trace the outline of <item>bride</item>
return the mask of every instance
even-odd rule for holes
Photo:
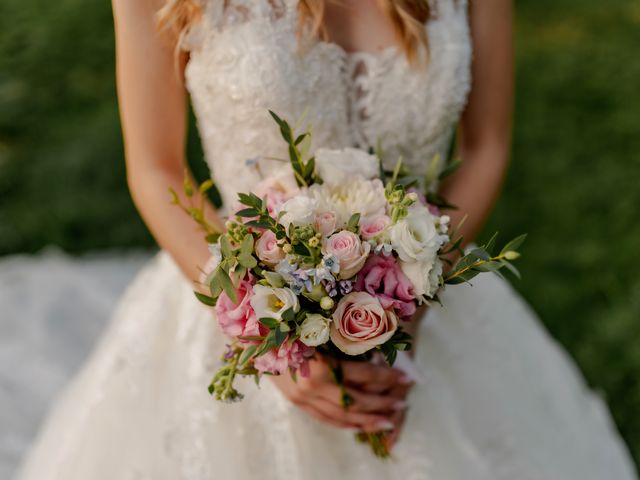
[[[207,0],[114,0],[117,47],[117,77],[130,188],[135,202],[162,250],[128,289],[99,345],[50,415],[21,472],[19,479],[102,480],[127,479],[477,479],[636,479],[632,463],[602,401],[587,389],[579,372],[538,323],[532,312],[504,281],[490,274],[444,293],[444,307],[433,305],[414,322],[418,341],[403,371],[380,365],[344,364],[345,378],[356,403],[346,412],[339,405],[339,394],[320,358],[314,360],[311,376],[296,383],[286,376],[240,385],[246,400],[232,405],[215,403],[205,390],[225,343],[210,310],[196,302],[191,289],[208,259],[207,246],[190,219],[168,202],[167,187],[181,191],[184,163],[186,90],[190,93],[209,165],[227,206],[239,191],[250,191],[263,175],[275,173],[282,165],[265,157],[284,156],[282,141],[267,112],[268,108],[291,120],[304,117],[313,128],[314,146],[367,148],[381,142],[391,165],[400,154],[408,167],[421,174],[435,152],[446,156],[455,124],[460,124],[459,150],[465,163],[441,189],[450,201],[460,207],[453,224],[468,214],[462,233],[470,240],[478,232],[498,192],[508,160],[512,82],[511,2],[507,0],[473,1],[453,0]],[[382,462],[353,440],[353,430],[392,430],[394,460]],[[221,222],[222,213],[207,209],[212,221]]]

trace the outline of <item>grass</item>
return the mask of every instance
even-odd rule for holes
[[[503,194],[487,226],[487,232],[501,227],[503,240],[525,231],[530,233],[520,264],[524,277],[515,287],[531,302],[552,334],[563,344],[580,365],[590,384],[606,396],[616,421],[637,461],[640,457],[640,351],[637,345],[640,338],[640,187],[640,137],[638,125],[640,118],[640,55],[640,4],[623,0],[600,2],[593,0],[521,0],[517,6],[517,88],[513,164]],[[113,36],[109,6],[104,2],[87,7],[81,0],[4,0],[0,5],[0,248],[0,254],[37,251],[47,244],[56,244],[72,253],[112,247],[151,247],[154,243],[135,211],[127,193],[114,86]],[[201,177],[205,172],[195,133],[189,139],[191,161]]]

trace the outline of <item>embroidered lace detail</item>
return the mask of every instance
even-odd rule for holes
[[[407,167],[422,171],[435,153],[446,153],[451,132],[465,103],[470,84],[470,66],[471,52],[465,2],[450,0],[439,1],[437,15],[425,26],[430,39],[431,58],[427,68],[412,68],[398,47],[389,47],[378,53],[349,53],[336,44],[317,41],[301,51],[297,39],[297,0],[251,1],[228,0],[224,2],[211,0],[207,3],[204,18],[189,33],[190,58],[186,75],[208,163],[227,204],[235,199],[236,191],[250,190],[262,177],[283,168],[282,163],[262,159],[258,168],[248,172],[244,161],[261,156],[287,158],[278,130],[266,112],[270,108],[292,121],[304,117],[302,128],[312,126],[314,146],[331,147],[358,146],[364,148],[382,145],[385,165],[391,169],[401,155]]]

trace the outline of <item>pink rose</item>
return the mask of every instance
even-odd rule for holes
[[[285,253],[278,244],[275,234],[270,230],[264,230],[256,242],[255,247],[256,253],[259,259],[269,266],[273,267],[286,257]]]
[[[340,271],[338,275],[339,279],[347,279],[353,277],[363,266],[369,253],[371,248],[370,244],[361,242],[359,236],[352,232],[344,230],[334,234],[327,239],[322,253],[335,256],[338,260],[340,264]]]
[[[327,237],[331,235],[335,230],[336,226],[336,217],[335,213],[331,212],[324,212],[316,215],[314,223],[315,229],[320,232],[323,237]]]
[[[270,215],[276,217],[280,207],[288,199],[299,193],[299,188],[292,173],[288,171],[287,172],[268,177],[258,183],[253,190],[256,195],[262,199],[266,199],[267,209]]]
[[[377,298],[365,292],[352,292],[341,299],[333,315],[330,334],[331,340],[341,351],[349,355],[358,355],[386,342],[392,337],[397,328],[398,320],[395,314],[391,311],[386,311]]]
[[[403,272],[396,259],[392,256],[382,256],[374,255],[369,257],[365,264],[358,274],[355,285],[355,291],[365,291],[377,297],[384,309],[389,309],[393,307],[400,317],[408,317],[414,314],[416,310],[415,297],[413,284]]]
[[[305,377],[309,376],[309,360],[313,355],[315,350],[305,345],[298,340],[291,343],[287,337],[278,349],[272,349],[268,351],[254,360],[254,366],[259,372],[277,375],[283,374],[290,370],[300,370],[301,375]]]
[[[381,234],[386,228],[390,223],[390,219],[387,215],[381,214],[367,218],[363,219],[360,225],[360,233],[363,239],[367,241],[373,239],[377,235]]]
[[[241,281],[236,291],[238,303],[233,303],[232,301],[224,291],[221,293],[215,307],[216,318],[223,332],[227,335],[232,337],[261,335],[261,327],[258,322],[254,311],[250,304],[250,300],[253,293],[252,286],[254,282],[252,277]]]

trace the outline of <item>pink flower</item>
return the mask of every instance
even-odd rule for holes
[[[367,241],[373,239],[377,235],[381,234],[390,223],[390,218],[384,214],[380,214],[367,218],[363,219],[360,225],[360,233],[363,239]]]
[[[315,219],[314,226],[317,231],[321,233],[322,237],[327,237],[331,235],[335,230],[336,226],[336,217],[335,213],[331,212],[324,212],[316,215]]]
[[[232,337],[261,335],[261,326],[258,322],[254,311],[250,303],[252,292],[253,278],[241,280],[236,292],[238,303],[233,303],[227,294],[223,291],[219,297],[215,307],[216,318],[223,332]]]
[[[365,291],[377,297],[384,309],[389,309],[393,307],[400,317],[408,317],[414,314],[416,309],[414,289],[413,285],[409,279],[403,272],[396,259],[392,256],[382,256],[374,255],[369,258],[358,274],[355,286],[355,291]]]
[[[353,277],[363,266],[370,251],[371,247],[369,243],[362,243],[358,235],[346,230],[344,230],[334,234],[327,239],[323,249],[323,253],[335,256],[338,260],[340,264],[340,271],[337,278],[346,279]]]
[[[333,315],[330,336],[334,344],[343,352],[349,355],[358,355],[386,342],[392,337],[397,328],[398,320],[395,314],[391,311],[386,311],[376,297],[364,292],[354,292],[344,296],[340,301]]]
[[[258,183],[253,190],[256,195],[262,199],[266,198],[267,208],[271,216],[276,217],[280,207],[288,199],[299,193],[299,188],[292,173],[288,171],[283,173],[268,177]]]
[[[270,230],[264,230],[256,242],[255,247],[256,253],[259,259],[269,266],[273,267],[286,257],[285,253],[278,244],[275,234]]]
[[[290,370],[300,370],[301,375],[305,377],[309,376],[309,359],[314,355],[315,349],[308,347],[298,340],[291,343],[287,337],[278,349],[272,349],[254,360],[254,366],[259,372],[277,375],[283,374]]]

